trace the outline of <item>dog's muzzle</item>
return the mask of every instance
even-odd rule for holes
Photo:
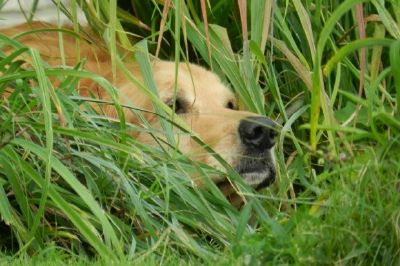
[[[244,150],[243,155],[240,159],[236,167],[236,171],[242,176],[246,183],[258,190],[269,185],[274,181],[276,174],[275,164],[272,150],[275,144],[275,138],[277,135],[277,127],[276,123],[265,117],[256,116],[252,117],[248,117],[240,121],[238,129],[241,142]]]

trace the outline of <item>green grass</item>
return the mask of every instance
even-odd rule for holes
[[[153,100],[157,112],[163,117],[167,136],[170,132],[170,110],[158,100],[148,64],[150,54],[158,53],[162,59],[196,62],[213,70],[236,92],[243,108],[274,118],[283,125],[276,149],[278,180],[269,188],[258,194],[244,185],[230,169],[226,169],[231,179],[239,185],[249,203],[240,211],[232,207],[210,181],[205,188],[192,187],[190,173],[199,173],[205,180],[218,170],[191,161],[176,150],[144,145],[129,136],[131,131],[150,131],[154,129],[125,123],[114,89],[110,83],[94,74],[83,71],[81,64],[72,69],[48,67],[38,53],[0,35],[0,46],[13,45],[16,51],[9,55],[0,54],[0,265],[106,264],[216,264],[226,265],[301,264],[396,265],[400,263],[400,75],[400,6],[397,1],[277,1],[272,5],[261,1],[249,0],[247,6],[237,4],[243,1],[186,1],[181,5],[174,0],[167,6],[154,1],[120,1],[110,0],[81,3],[93,29],[103,36],[113,59],[112,69],[124,72],[133,82],[137,82],[123,67],[118,47],[132,51],[125,60],[137,60],[145,73],[145,83],[138,86]],[[80,78],[92,78],[114,96],[112,102],[80,97],[75,90]],[[89,102],[101,105],[114,103],[120,111],[120,120],[107,118],[95,112]],[[25,69],[17,57],[21,54],[32,57],[33,69]],[[59,79],[61,85],[55,91],[48,78]],[[123,106],[138,114],[142,111],[132,106]],[[160,24],[164,30],[160,35]]]

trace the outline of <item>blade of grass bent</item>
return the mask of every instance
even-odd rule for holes
[[[11,160],[2,154],[0,154],[0,160],[2,169],[7,177],[8,181],[15,196],[17,202],[21,211],[24,221],[28,228],[32,228],[32,223],[34,219],[34,216],[29,206],[29,199],[27,193],[26,194],[27,189],[25,181],[24,176],[16,171],[16,167],[11,162]],[[28,238],[28,234],[23,234],[20,238],[27,240]],[[34,240],[31,244],[34,245],[36,244]],[[22,233],[20,230],[16,230],[21,234]],[[5,200],[3,204],[8,204]],[[37,241],[41,241],[40,237]],[[13,222],[16,222],[14,217]],[[3,201],[0,201],[1,205]],[[34,236],[37,237],[37,235]]]
[[[7,224],[14,231],[15,237],[18,243],[19,247],[24,246],[27,242],[31,247],[32,245],[34,250],[39,250],[40,248],[37,241],[33,240],[29,235],[29,233],[23,222],[17,214],[17,212],[13,211],[13,207],[11,204],[2,184],[0,184],[0,216],[3,222]],[[3,154],[0,154],[0,161],[8,163],[11,161],[7,156],[3,156]],[[17,175],[13,174],[11,175],[14,177]],[[9,172],[6,173],[9,174]],[[29,224],[28,227],[29,229]]]
[[[315,59],[316,50],[311,21],[310,22],[310,17],[307,12],[301,1],[297,0],[294,0],[293,2],[301,24],[306,37],[310,51],[312,61],[313,60]]]
[[[138,48],[135,54],[137,60],[140,66],[140,67],[144,81],[145,86],[151,91],[151,93],[158,97],[159,95],[158,89],[153,77],[148,51],[147,45],[147,41],[145,40],[140,42],[135,46]],[[171,145],[175,145],[176,143],[175,139],[173,135],[171,124],[161,118],[160,122],[163,129],[166,137],[168,141]],[[156,103],[152,103],[157,113],[158,113],[162,116],[166,116],[164,110]]]
[[[250,35],[251,40],[255,42],[259,47],[264,55],[267,40],[270,26],[272,19],[271,15],[274,3],[274,1],[254,0],[256,1],[251,1],[251,37]],[[264,23],[260,23],[261,20]]]
[[[98,237],[99,234],[93,233],[93,228],[89,227],[82,219],[79,215],[70,205],[54,188],[51,183],[48,187],[48,193],[51,198],[60,209],[68,216],[71,221],[79,230],[85,237],[88,241],[97,251],[100,256],[107,259],[111,259],[115,260],[115,255]],[[35,183],[42,187],[45,186],[45,182],[41,177],[31,166],[31,165],[12,151],[11,147],[7,146],[8,147],[3,148],[3,152],[15,163],[20,166],[22,171],[28,175]],[[24,140],[20,139],[15,142],[28,143]]]
[[[328,124],[332,125],[334,121],[331,121],[331,112],[329,112],[328,107],[327,99],[325,96],[325,91],[323,86],[321,68],[321,61],[323,57],[323,52],[330,35],[340,17],[350,10],[353,6],[367,0],[347,0],[340,5],[332,14],[326,22],[324,27],[321,32],[320,37],[317,44],[317,51],[314,63],[312,77],[311,109],[310,110],[310,144],[312,149],[316,151],[317,143],[317,127],[319,120],[320,110],[321,106]],[[332,143],[332,139],[330,139],[330,143],[333,148],[335,143]]]
[[[35,71],[38,82],[38,94],[43,110],[44,122],[46,134],[46,147],[45,156],[44,160],[46,169],[45,170],[45,182],[42,188],[42,195],[40,200],[39,207],[34,219],[32,227],[30,232],[31,236],[35,235],[35,231],[37,230],[41,217],[44,213],[44,210],[47,198],[48,190],[49,185],[52,171],[53,145],[53,135],[52,114],[50,96],[52,88],[45,74],[43,64],[40,58],[39,52],[33,49],[29,49],[32,59],[32,64]]]
[[[385,26],[387,31],[389,32],[392,37],[396,39],[400,39],[400,29],[395,20],[393,19],[388,10],[384,5],[385,1],[380,1],[372,0],[371,2],[377,10],[380,18],[382,22]]]
[[[394,41],[390,39],[367,38],[360,40],[356,40],[348,44],[347,44],[338,50],[328,61],[325,65],[323,69],[323,72],[325,76],[329,75],[334,65],[336,64],[346,56],[351,53],[360,49],[378,46],[384,46],[389,47]]]
[[[400,66],[399,61],[400,63],[400,40],[393,43],[390,48],[390,59],[392,71],[394,78],[395,88],[396,94],[397,110],[398,116],[400,113]]]
[[[257,113],[258,111],[262,112],[255,103],[257,100],[253,100],[244,81],[242,78],[242,74],[237,63],[236,64],[235,60],[226,48],[221,39],[210,24],[210,35],[211,45],[213,53],[213,58],[231,83],[234,90],[238,95],[240,100],[244,103],[249,110]],[[191,42],[200,53],[206,61],[208,57],[207,48],[205,41],[205,36],[202,30],[202,27],[197,28],[192,21],[188,20],[188,25],[187,29],[188,37]]]
[[[120,256],[122,253],[122,248],[112,226],[104,212],[102,208],[98,204],[86,187],[83,186],[69,170],[66,166],[61,163],[56,157],[52,156],[52,167],[72,188],[82,199],[85,203],[91,210],[96,217],[98,218],[100,223],[101,223],[106,242],[109,242],[108,245],[112,245]],[[40,159],[45,160],[46,158],[46,151],[41,147],[31,142],[21,139],[12,139],[12,144],[17,145],[37,155]]]

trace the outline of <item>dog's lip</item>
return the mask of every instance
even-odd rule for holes
[[[239,173],[240,175],[247,184],[257,190],[259,190],[270,185],[274,180],[275,178],[275,173],[272,169],[268,168],[264,168],[266,169],[258,170],[252,170],[244,172]]]
[[[275,175],[273,171],[266,169],[265,168],[262,172],[254,170],[245,172],[239,173],[244,182],[251,186],[256,190],[259,190],[270,185],[273,182]],[[227,176],[215,184],[219,189],[225,196],[233,206],[239,209],[245,204],[246,200],[232,183]],[[264,177],[260,181],[250,185],[247,179],[252,177],[256,177],[260,178],[260,173]],[[254,179],[257,180],[257,178]]]
[[[257,170],[251,169],[253,170],[243,171],[243,170],[239,172],[238,173],[245,183],[254,188],[258,190],[265,187],[269,185],[274,181],[275,177],[275,172],[268,168]],[[217,182],[216,185],[221,188],[222,187],[228,186],[232,184],[228,177],[224,177],[224,178]]]
[[[256,190],[260,190],[270,185],[274,181],[275,177],[275,168],[266,167],[258,170],[254,169],[243,171],[238,172],[244,182],[251,186]],[[216,184],[220,191],[222,192],[232,205],[238,209],[240,209],[246,201],[245,197],[238,191],[236,187],[229,178],[226,176],[218,182]],[[258,182],[253,182],[253,184],[249,183],[249,180],[253,180]]]

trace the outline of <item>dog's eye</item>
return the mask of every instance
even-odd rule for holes
[[[226,108],[233,110],[237,110],[237,108],[234,102],[233,101],[229,101],[226,105]]]
[[[172,99],[167,102],[169,103],[167,103],[170,108],[173,109],[176,114],[180,114],[185,113],[185,108],[183,103],[180,99],[176,98],[177,99]]]

